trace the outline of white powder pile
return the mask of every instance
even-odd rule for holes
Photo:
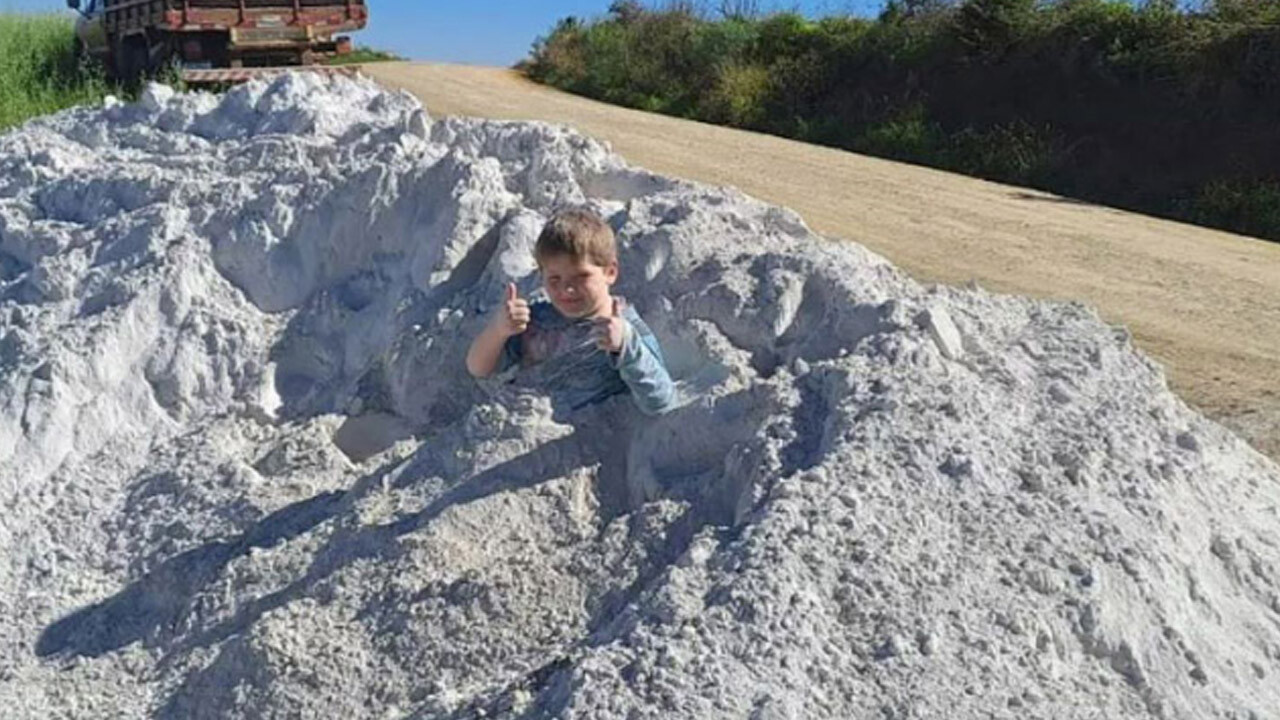
[[[150,87],[139,104],[76,110],[32,122],[0,137],[0,702],[5,718],[292,718],[1280,718],[1280,470],[1227,431],[1190,410],[1167,390],[1161,371],[1087,308],[944,287],[924,288],[860,246],[817,238],[794,214],[726,190],[666,179],[630,167],[598,143],[553,125],[429,119],[414,99],[359,80],[294,74],[214,96]],[[564,205],[590,205],[618,230],[624,294],[656,331],[681,386],[682,407],[659,419],[641,418],[625,396],[574,415],[557,414],[539,394],[468,378],[461,358],[509,280],[537,289],[530,248],[546,216]]]

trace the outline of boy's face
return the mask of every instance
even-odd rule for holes
[[[578,319],[593,318],[608,314],[612,308],[611,286],[617,281],[618,265],[615,260],[606,266],[597,265],[588,258],[577,258],[567,255],[554,255],[540,259],[539,263],[545,289],[553,305],[559,312],[567,317]]]

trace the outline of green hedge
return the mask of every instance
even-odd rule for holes
[[[1117,0],[963,0],[894,0],[876,20],[837,16],[814,20],[792,13],[712,20],[680,7],[652,11],[632,2],[614,2],[609,14],[594,20],[564,19],[536,43],[523,68],[535,80],[609,102],[791,137],[1052,191],[1071,196],[1280,240],[1280,131],[1280,3],[1275,0],[1218,0],[1197,13],[1179,11],[1171,0],[1149,0],[1140,6]]]

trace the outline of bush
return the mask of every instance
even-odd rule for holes
[[[948,167],[981,177],[1024,185],[1043,185],[1055,167],[1055,134],[1049,126],[1036,127],[1019,119],[982,130],[966,129],[951,136],[944,157]]]
[[[1014,45],[1023,39],[1030,32],[1037,17],[1035,10],[1035,0],[967,0],[960,7],[955,17],[955,29],[957,36],[973,53],[986,57],[1001,57]]]
[[[744,65],[730,62],[720,65],[715,88],[708,96],[702,116],[711,121],[746,128],[757,128],[764,121],[765,105],[771,92],[771,82],[768,70],[758,65]]]
[[[1209,4],[1210,13],[1212,17],[1225,22],[1236,24],[1263,25],[1272,25],[1280,23],[1280,5],[1273,0],[1213,0]]]
[[[1240,232],[1261,236],[1274,232],[1280,225],[1280,183],[1273,179],[1249,181],[1212,181],[1202,188],[1191,204],[1189,215],[1192,220],[1206,224],[1232,228]]]
[[[923,106],[916,105],[907,109],[899,116],[868,127],[855,146],[860,152],[910,162],[925,163],[938,156],[945,145],[945,135],[939,126],[927,120]]]

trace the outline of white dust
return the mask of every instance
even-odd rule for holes
[[[362,81],[295,74],[213,96],[150,88],[139,103],[68,111],[0,135],[0,702],[6,718],[335,718],[1280,718],[1280,474],[1274,464],[1170,394],[1160,370],[1089,308],[916,283],[864,248],[815,236],[795,214],[725,190],[650,175],[570,130],[542,124],[429,118],[415,100]],[[572,416],[555,411],[536,393],[467,377],[461,357],[508,280],[537,289],[530,247],[546,216],[566,205],[590,205],[618,230],[623,271],[619,289],[653,326],[679,379],[684,406],[658,420],[640,417],[623,397]]]

